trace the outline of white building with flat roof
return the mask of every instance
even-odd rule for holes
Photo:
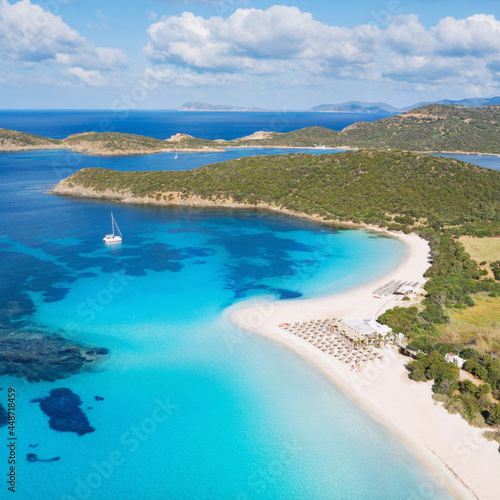
[[[375,319],[357,319],[355,320],[344,320],[345,325],[346,324],[360,335],[364,335],[371,336],[376,335],[377,337],[380,335],[384,338],[392,333],[392,329],[386,325],[379,324]]]

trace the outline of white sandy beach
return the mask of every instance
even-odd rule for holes
[[[396,280],[425,283],[423,275],[428,267],[429,243],[415,235],[396,235],[407,244],[407,251],[404,261],[390,273],[370,284],[347,292],[316,299],[256,303],[251,301],[238,305],[230,311],[230,319],[239,328],[259,334],[292,350],[317,367],[348,395],[399,438],[431,472],[438,482],[444,486],[455,498],[490,500],[500,498],[500,475],[495,473],[500,463],[498,443],[488,441],[482,437],[482,430],[470,427],[459,415],[451,415],[432,399],[431,385],[410,381],[405,366],[409,359],[399,355],[395,350],[384,349],[385,359],[372,362],[359,373],[351,371],[348,365],[320,351],[308,342],[280,328],[279,323],[325,318],[358,319],[375,318],[384,311],[397,305],[405,304],[391,296],[375,298],[372,291],[391,280]],[[420,492],[416,492],[415,498],[433,498],[432,484],[422,484]]]

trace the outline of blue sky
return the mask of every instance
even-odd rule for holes
[[[308,108],[318,104],[343,102],[349,100],[384,101],[397,106],[448,98],[489,97],[500,94],[500,0],[375,0],[274,2],[246,0],[144,0],[140,1],[96,0],[0,0],[0,108],[174,109],[187,100],[288,110]]]

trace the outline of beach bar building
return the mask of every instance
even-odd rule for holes
[[[352,329],[360,335],[370,337],[368,338],[386,339],[388,335],[392,334],[392,329],[386,325],[379,324],[375,319],[357,319],[355,320],[344,320],[344,323],[348,325]]]

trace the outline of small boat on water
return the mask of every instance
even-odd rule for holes
[[[177,151],[175,154],[175,158],[173,159],[177,159],[178,157]]]
[[[113,216],[113,213],[111,213],[112,229],[112,234],[107,234],[103,239],[104,243],[109,244],[117,244],[122,242],[122,235],[116,221]],[[116,229],[116,233],[118,234],[115,234],[115,228]]]

